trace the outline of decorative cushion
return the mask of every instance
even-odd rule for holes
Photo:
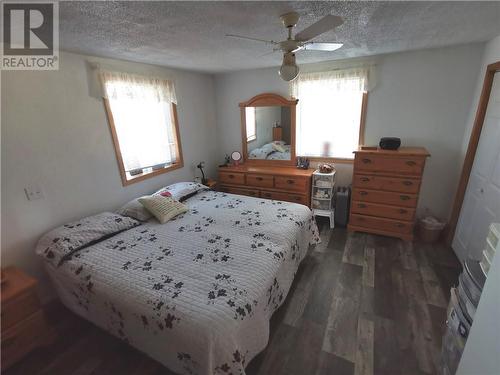
[[[103,240],[130,228],[140,225],[138,221],[115,213],[105,212],[100,214],[84,218],[74,222],[69,223],[54,229],[43,236],[39,241],[36,248],[36,253],[44,257],[56,267],[60,265],[66,260],[76,255],[76,252],[97,242]]]
[[[160,194],[166,191],[170,192],[173,199],[181,202],[196,194],[198,192],[202,190],[208,190],[207,186],[205,186],[199,183],[191,182],[179,182],[165,187],[156,192],[155,194]]]
[[[158,219],[159,222],[163,224],[179,214],[184,213],[188,210],[187,206],[175,200],[170,197],[166,197],[159,195],[151,195],[153,196],[139,198],[139,202]]]
[[[153,217],[153,216],[139,201],[139,197],[130,201],[115,212],[118,214],[124,216],[130,217],[143,222],[147,221]]]
[[[282,153],[286,151],[285,147],[282,145],[277,143],[273,143],[272,146],[273,150],[280,152],[282,152]]]

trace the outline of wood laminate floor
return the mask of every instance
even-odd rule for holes
[[[407,243],[391,238],[358,233],[348,234],[345,229],[330,230],[325,222],[320,222],[322,243],[312,248],[301,266],[285,303],[271,319],[271,335],[268,347],[247,366],[247,375],[303,375],[438,374],[440,350],[450,286],[457,282],[461,267],[452,250],[441,245],[430,245],[417,242]],[[132,375],[171,375],[172,373],[150,358],[60,307],[50,313],[50,319],[59,332],[58,338],[51,346],[35,350],[22,361],[3,374],[7,375],[45,374],[56,375],[94,375],[109,374]]]

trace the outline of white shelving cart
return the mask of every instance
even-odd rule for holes
[[[318,216],[328,217],[330,222],[330,228],[334,228],[334,215],[333,198],[335,182],[335,176],[336,172],[334,171],[330,173],[322,173],[317,170],[313,173],[312,180],[312,189],[311,196],[313,215]]]

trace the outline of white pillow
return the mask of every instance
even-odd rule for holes
[[[139,225],[139,222],[131,218],[122,216],[115,213],[105,212],[100,214],[84,218],[77,221],[65,224],[47,233],[39,240],[35,251],[39,255],[46,258],[50,262],[57,267],[65,261],[69,259],[77,252],[92,244],[110,237],[111,236]]]
[[[181,202],[195,194],[199,191],[208,189],[208,187],[204,185],[198,183],[192,182],[179,182],[165,187],[161,189],[154,193],[154,195],[158,195],[166,191],[170,192],[173,199]]]
[[[130,201],[117,210],[116,213],[120,215],[130,217],[143,222],[147,221],[153,217],[153,216],[139,201],[140,198],[137,198]]]

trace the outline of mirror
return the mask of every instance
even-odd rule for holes
[[[268,107],[245,107],[245,115],[248,159],[275,160],[291,160],[290,148],[291,142],[290,121],[291,123],[290,112],[290,108],[285,106],[270,106]]]
[[[272,94],[261,94],[244,103],[240,103],[242,122],[242,138],[244,159],[250,163],[261,163],[265,161],[269,163],[282,164],[282,163],[293,164],[295,159],[294,135],[295,131],[295,112],[296,100],[288,100],[278,95]]]

